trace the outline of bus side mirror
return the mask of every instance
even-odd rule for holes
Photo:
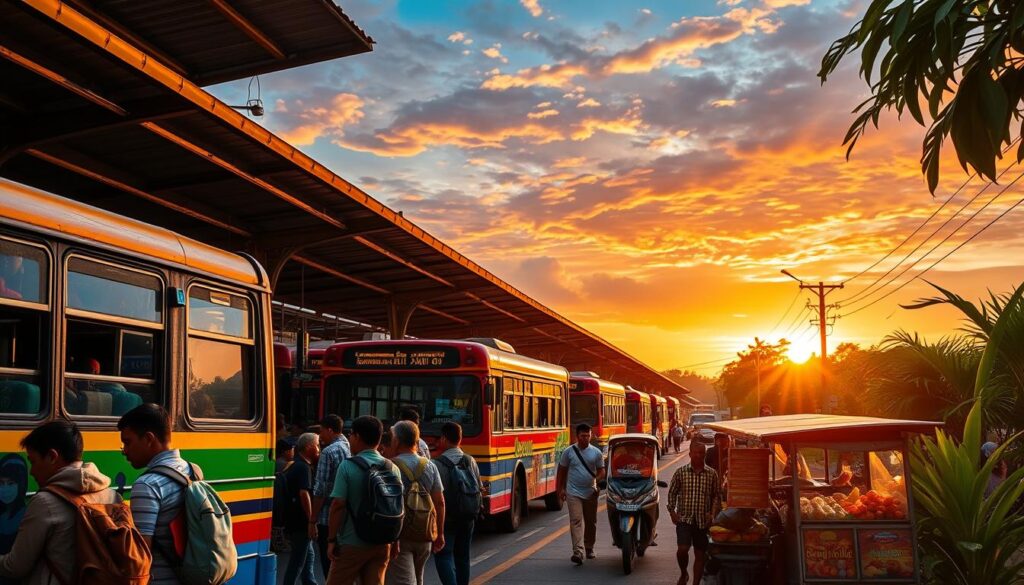
[[[665,488],[669,487],[668,486],[668,483],[662,480],[658,480],[657,483],[658,487]]]

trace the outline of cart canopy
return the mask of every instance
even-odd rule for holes
[[[829,442],[883,441],[900,440],[904,433],[932,433],[937,428],[943,426],[942,422],[891,419],[872,417],[812,414],[794,414],[705,423],[704,427],[739,437],[767,442],[778,442],[783,443],[792,441],[804,443]]]

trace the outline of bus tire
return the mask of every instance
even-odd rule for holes
[[[500,515],[498,519],[498,524],[499,528],[502,532],[511,533],[516,532],[520,525],[522,519],[525,500],[523,496],[524,482],[519,473],[513,474],[513,484],[511,492],[511,500],[509,509]]]
[[[557,512],[563,510],[563,502],[558,496],[557,491],[551,493],[544,496],[544,503],[547,511]]]

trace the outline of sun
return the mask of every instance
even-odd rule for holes
[[[813,355],[819,351],[818,344],[818,340],[815,336],[808,339],[793,341],[788,348],[788,356],[791,361],[795,363],[804,363]]]

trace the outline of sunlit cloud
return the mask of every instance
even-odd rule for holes
[[[538,0],[520,0],[521,5],[535,18],[539,18],[544,13],[544,9],[540,5]]]

